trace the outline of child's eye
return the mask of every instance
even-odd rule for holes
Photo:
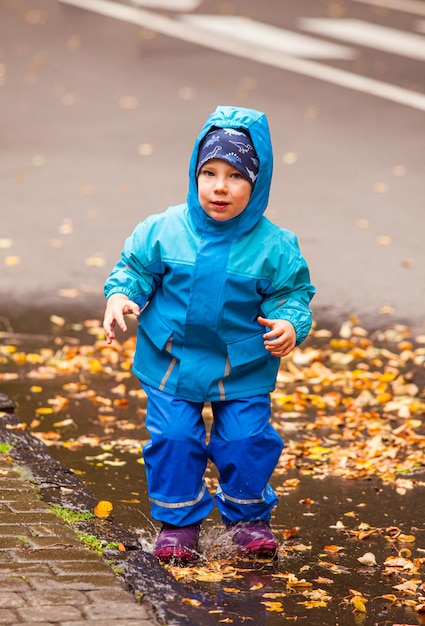
[[[236,172],[231,174],[231,177],[236,178],[238,179],[243,178],[242,175],[238,172]]]

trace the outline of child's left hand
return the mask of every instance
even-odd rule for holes
[[[288,320],[268,319],[262,317],[258,317],[257,320],[261,325],[269,327],[270,331],[265,333],[263,336],[265,340],[264,344],[266,349],[274,356],[281,357],[288,355],[293,349],[296,343],[296,333],[293,325]]]

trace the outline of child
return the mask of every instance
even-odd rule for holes
[[[190,562],[195,558],[200,524],[216,504],[240,554],[262,556],[277,553],[278,545],[268,523],[278,498],[268,482],[283,448],[282,440],[270,423],[270,393],[274,388],[281,357],[289,354],[307,335],[312,324],[309,303],[315,292],[294,234],[275,225],[264,217],[271,183],[273,158],[267,118],[263,113],[249,109],[222,106],[209,116],[195,143],[190,163],[187,202],[150,217],[136,227],[105,285],[107,304],[103,326],[109,344],[115,338],[114,324],[127,331],[124,315],[132,313],[138,317],[137,347],[132,368],[147,394],[146,426],[151,437],[143,449],[152,517],[163,524],[153,552],[158,559]],[[213,498],[202,479],[209,459],[218,467],[219,485]],[[214,418],[208,445],[201,412],[206,401],[211,403]]]

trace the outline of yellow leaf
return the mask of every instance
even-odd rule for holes
[[[260,603],[266,606],[266,610],[270,612],[277,612],[281,613],[285,610],[284,609],[281,602],[265,601]]]
[[[241,593],[241,590],[236,588],[223,587],[223,591],[227,593],[234,593],[236,594]]]
[[[397,537],[397,539],[398,541],[403,542],[414,542],[416,541],[416,537],[412,535],[406,535],[402,533]]]
[[[353,606],[355,611],[366,613],[366,608],[365,604],[367,601],[363,596],[359,595],[356,595],[352,598],[351,598],[350,602]]]
[[[223,575],[221,573],[217,572],[212,572],[197,570],[199,571],[194,572],[193,578],[196,580],[203,582],[219,582],[223,579]]]
[[[53,409],[50,407],[40,407],[36,409],[35,413],[38,415],[46,415],[53,414]]]
[[[326,448],[322,446],[316,445],[318,446],[312,446],[309,450],[309,455],[312,454],[319,456],[329,454],[332,452],[332,448]]]
[[[298,604],[303,605],[307,608],[309,609],[314,608],[326,607],[327,605],[326,601],[320,600],[307,600],[309,601],[298,602]]]
[[[312,583],[308,582],[304,579],[300,580],[296,579],[294,580],[289,580],[287,583],[287,587],[292,588],[297,588],[312,587]]]
[[[110,461],[112,460],[105,460],[104,463],[106,465],[117,467],[123,466],[127,464],[127,461],[122,461],[116,460]]]
[[[102,501],[97,502],[99,503],[94,507],[94,511],[93,511],[96,516],[97,517],[104,518],[108,518],[110,514],[113,509],[113,506],[111,502],[102,500]]]

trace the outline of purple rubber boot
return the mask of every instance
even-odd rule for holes
[[[157,538],[153,553],[155,557],[162,561],[168,562],[172,560],[178,561],[184,563],[189,563],[194,561],[197,556],[196,551],[200,528],[198,525],[179,527],[164,524]]]
[[[279,545],[270,528],[269,524],[266,521],[260,520],[248,522],[241,522],[230,526],[233,541],[237,546],[239,554],[243,556],[248,556],[264,558],[272,558],[276,556]]]

